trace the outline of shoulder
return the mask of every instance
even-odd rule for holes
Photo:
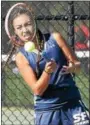
[[[20,52],[18,52],[15,57],[16,64],[19,66],[22,66],[26,64],[30,64],[29,63],[25,56]]]
[[[55,39],[59,38],[63,37],[62,36],[59,32],[54,32],[51,34]]]
[[[66,44],[66,42],[62,35],[58,32],[53,32],[52,35],[55,40],[56,40],[57,44],[61,47]]]

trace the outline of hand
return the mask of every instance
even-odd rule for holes
[[[53,73],[55,70],[57,66],[55,61],[54,60],[50,60],[52,61],[47,62],[45,66],[45,70],[43,70],[49,74]]]
[[[62,70],[61,68],[62,72],[63,73],[67,74],[70,73],[74,73],[75,69],[76,69],[74,64],[70,62],[68,65],[69,66],[63,66]]]

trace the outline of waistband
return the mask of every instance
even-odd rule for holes
[[[43,105],[39,104],[41,105],[39,110],[39,107],[37,110],[35,106],[35,110],[36,112],[49,111],[54,111],[52,110],[56,111],[54,110],[59,110],[64,107],[67,107],[72,106],[78,104],[79,104],[80,99],[76,98],[78,99],[71,99],[62,103],[58,104],[52,104],[52,107],[50,103],[50,107],[49,108],[49,104],[46,104],[47,105],[48,105],[46,109],[44,106],[45,104],[42,104]]]

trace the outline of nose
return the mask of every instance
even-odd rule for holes
[[[22,27],[22,31],[23,33],[28,31],[26,27]]]

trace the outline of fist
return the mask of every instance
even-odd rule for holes
[[[45,71],[48,73],[53,73],[55,70],[57,66],[55,61],[54,60],[50,60],[52,61],[47,62],[45,66]]]

